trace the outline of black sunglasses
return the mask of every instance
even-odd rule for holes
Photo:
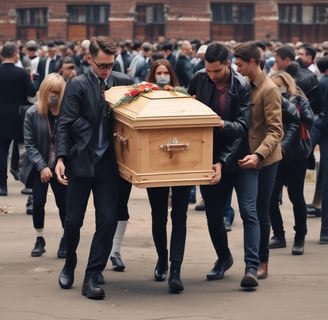
[[[99,70],[103,70],[107,69],[111,70],[113,67],[114,63],[104,64],[98,64],[93,58],[92,56],[91,58],[92,60],[95,64]]]

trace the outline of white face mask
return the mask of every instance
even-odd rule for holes
[[[156,76],[156,84],[162,87],[163,87],[168,84],[169,84],[171,80],[170,77],[171,76],[162,77],[164,76]]]
[[[287,87],[282,85],[282,86],[279,87],[279,89],[281,93],[281,94],[286,93],[287,93]]]

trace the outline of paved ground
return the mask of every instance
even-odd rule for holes
[[[56,251],[62,233],[54,203],[52,193],[48,197],[45,235],[47,252],[41,258],[31,258],[30,253],[35,240],[31,217],[25,214],[25,206],[26,196],[20,195],[21,185],[10,177],[8,197],[0,197],[0,207],[8,209],[9,213],[0,214],[0,320],[51,320],[55,319],[68,320],[116,319],[129,320],[160,320],[171,319],[206,320],[211,319],[238,320],[242,319],[323,320],[328,318],[328,246],[318,245],[320,225],[320,218],[308,218],[308,232],[304,256],[291,256],[291,250],[293,235],[292,227],[293,223],[291,206],[285,193],[282,207],[287,231],[287,249],[277,249],[271,251],[268,279],[261,281],[258,290],[251,292],[243,292],[239,286],[244,269],[242,243],[242,225],[238,214],[228,238],[234,258],[234,264],[223,280],[211,282],[205,281],[205,275],[211,268],[215,258],[208,234],[204,214],[193,210],[195,205],[190,205],[188,224],[188,237],[182,274],[185,290],[181,295],[168,294],[167,283],[153,282],[153,269],[156,262],[156,255],[151,237],[150,220],[150,210],[144,189],[133,188],[132,195],[129,205],[131,215],[122,251],[124,261],[127,266],[126,272],[118,273],[111,271],[109,266],[104,273],[107,283],[104,287],[108,296],[102,301],[91,301],[81,295],[81,286],[94,224],[93,207],[90,203],[81,235],[74,287],[70,290],[61,290],[58,285],[58,275],[63,265],[63,260],[56,259]],[[314,185],[310,175],[306,187],[306,199],[311,201]],[[234,207],[238,208],[234,197]]]

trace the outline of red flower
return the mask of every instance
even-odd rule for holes
[[[185,94],[187,94],[186,90],[184,88],[174,87],[170,86],[172,85],[167,85],[163,88],[162,88],[155,84],[146,82],[142,82],[142,83],[136,85],[126,93],[125,92],[124,97],[123,97],[113,105],[113,108],[117,107],[123,104],[129,103],[143,93],[146,93],[157,90],[176,91],[181,92]]]
[[[139,89],[132,89],[126,94],[129,96],[135,97],[139,95],[140,93]]]

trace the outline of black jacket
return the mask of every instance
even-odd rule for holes
[[[112,117],[106,117],[102,116],[108,111],[108,106],[105,100],[101,95],[99,85],[93,73],[89,72],[71,79],[68,83],[66,87],[57,125],[56,134],[56,157],[65,157],[65,163],[68,170],[76,177],[90,177],[94,176],[95,170],[95,166],[98,160],[95,152],[98,141],[99,129],[101,121],[108,121],[109,131],[108,129],[109,148],[112,156],[113,166],[116,167],[116,159],[112,142]],[[131,80],[123,73],[112,71],[108,81],[108,86],[126,85],[131,84]]]
[[[22,130],[19,111],[21,105],[28,105],[27,97],[29,96],[33,97],[36,93],[28,73],[25,69],[16,66],[12,63],[4,63],[0,65],[0,137],[8,139],[21,138]]]
[[[282,97],[282,118],[284,133],[283,137],[280,143],[283,155],[283,158],[287,159],[289,150],[294,146],[292,145],[298,142],[299,136],[300,117],[297,110],[295,105],[286,98]]]
[[[24,143],[26,150],[26,156],[23,163],[21,173],[21,180],[27,187],[32,187],[31,182],[31,175],[33,167],[39,172],[48,166],[48,160],[50,141],[50,135],[48,127],[48,123],[46,118],[41,116],[37,111],[37,105],[35,104],[29,108],[26,112],[24,124]]]
[[[307,98],[303,96],[298,95],[284,98],[283,97],[282,110],[284,129],[284,136],[281,142],[282,149],[283,153],[283,161],[290,161],[303,159],[307,159],[312,149],[311,141],[310,139],[302,145],[303,143],[300,139],[300,124],[303,123],[309,132],[313,124],[314,119],[314,115],[309,102]],[[299,104],[300,110],[301,111],[297,111],[296,105]],[[307,150],[305,150],[304,145],[308,146]],[[297,117],[298,119],[294,118]]]
[[[223,118],[224,122],[224,129],[214,128],[213,145],[213,163],[221,162],[224,166],[224,171],[237,170],[238,168],[237,160],[249,153],[248,134],[248,128],[250,117],[250,85],[241,75],[230,68],[231,73],[230,82],[230,88],[228,94]],[[215,94],[216,90],[215,85],[208,76],[204,68],[196,73],[190,83],[188,91],[189,95],[195,95],[197,99],[211,108],[214,112],[218,113],[218,102]]]
[[[294,78],[296,83],[298,87],[300,87],[308,99],[314,114],[320,114],[323,108],[323,102],[321,92],[319,87],[319,83],[315,74],[306,68],[302,68],[297,62],[292,62],[287,66],[286,71]]]

